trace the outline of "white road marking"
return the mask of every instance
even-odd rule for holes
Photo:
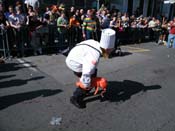
[[[136,47],[126,46],[124,47],[128,48],[129,53],[130,52],[134,52],[132,53],[137,52],[142,52],[151,51],[148,49],[140,48]]]
[[[37,72],[37,69],[33,67],[32,66],[31,64],[27,63],[23,60],[21,59],[17,59],[17,61],[23,65],[25,67],[26,67],[35,72]]]

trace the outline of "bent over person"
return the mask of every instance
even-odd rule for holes
[[[87,92],[90,91],[91,80],[92,78],[97,76],[97,68],[100,58],[101,55],[106,58],[107,58],[114,48],[115,40],[115,31],[111,29],[104,29],[103,31],[102,29],[102,34],[100,42],[96,41],[92,39],[86,40],[79,43],[70,51],[66,59],[66,63],[68,67],[69,68],[70,68],[79,79],[85,88],[85,90],[81,88],[76,88],[76,89],[73,94],[74,95],[70,98],[70,102],[74,105],[79,108],[85,108],[85,103],[83,100],[86,95]]]

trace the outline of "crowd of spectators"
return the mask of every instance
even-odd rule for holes
[[[172,39],[175,39],[175,18],[173,20],[169,20],[165,17],[158,19],[154,17],[144,17],[143,15],[137,16],[134,14],[130,16],[126,13],[128,12],[123,13],[117,10],[111,10],[102,5],[99,10],[94,9],[90,9],[76,8],[75,6],[67,7],[62,3],[58,5],[53,5],[46,7],[44,11],[41,11],[39,5],[30,5],[30,3],[17,1],[15,6],[10,5],[6,11],[3,7],[3,3],[0,3],[0,31],[8,34],[8,42],[10,49],[12,55],[21,57],[19,56],[25,55],[25,49],[31,48],[33,55],[38,55],[43,53],[43,46],[47,47],[52,46],[56,48],[56,52],[62,51],[66,47],[70,48],[80,41],[87,39],[91,39],[100,40],[100,36],[101,30],[107,28],[111,28],[115,30],[117,36],[116,42],[116,46],[122,43],[138,43],[146,41],[154,41],[158,44],[165,44],[169,47],[171,47]],[[173,48],[175,48],[175,40],[174,41]],[[171,36],[168,37],[170,31]],[[4,37],[2,32],[1,37]],[[168,41],[168,44],[165,42]]]

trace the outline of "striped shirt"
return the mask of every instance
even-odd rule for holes
[[[88,17],[84,19],[83,24],[83,30],[94,31],[96,28],[96,21],[89,17]]]

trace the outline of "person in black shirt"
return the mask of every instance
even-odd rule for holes
[[[5,48],[3,46],[3,37],[5,37],[5,32],[9,25],[9,24],[6,18],[5,17],[4,13],[1,11],[0,14],[0,49],[1,49]],[[0,52],[0,59],[0,63],[5,63],[5,62],[2,57],[3,55],[1,53],[3,52]]]
[[[4,13],[1,11],[0,14],[0,28],[3,29],[7,28],[9,25],[9,24],[6,18],[5,17]]]

